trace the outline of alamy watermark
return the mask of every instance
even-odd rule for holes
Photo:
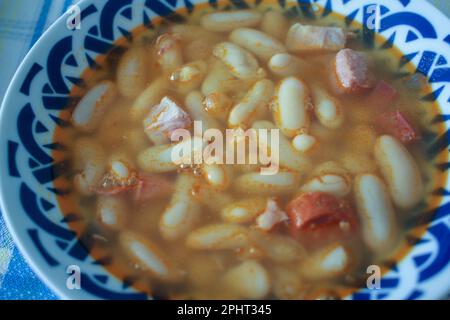
[[[80,290],[81,288],[81,270],[79,266],[75,265],[69,265],[66,269],[66,273],[69,275],[66,280],[66,288],[70,290]]]
[[[66,27],[70,30],[80,30],[81,28],[81,10],[79,6],[77,5],[73,5],[67,10],[66,15],[67,15],[66,22]]]
[[[172,150],[171,155],[172,162],[180,166],[184,165],[219,164],[225,164],[229,165],[238,164],[260,165],[260,175],[273,175],[278,173],[280,156],[279,145],[280,134],[279,129],[251,129],[244,130],[240,128],[236,129],[225,129],[225,137],[221,130],[212,128],[208,129],[203,132],[203,126],[201,121],[194,121],[194,125],[193,136],[188,129],[175,129],[171,135],[171,141],[176,144]]]

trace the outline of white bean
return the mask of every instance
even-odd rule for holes
[[[202,172],[205,179],[209,184],[212,187],[219,190],[224,190],[228,188],[230,184],[231,180],[231,171],[226,165],[210,164],[205,164],[202,168]]]
[[[264,211],[266,207],[267,199],[262,197],[255,197],[253,198],[246,198],[230,204],[223,209],[221,213],[222,218],[225,222],[234,223],[247,223],[253,221],[258,215]]]
[[[220,190],[212,188],[205,184],[199,184],[195,186],[193,193],[194,198],[211,211],[216,212],[220,212],[220,210],[228,205],[233,202],[233,197],[227,193],[223,192]]]
[[[264,108],[269,102],[272,97],[274,89],[274,85],[270,80],[264,79],[256,82],[250,90],[242,100],[236,105],[232,109],[229,115],[228,121],[229,127],[245,127],[249,126],[252,121],[259,115],[264,112]]]
[[[289,28],[289,23],[285,17],[280,12],[274,11],[269,11],[264,14],[261,24],[261,30],[266,33],[280,40],[284,40]]]
[[[286,267],[282,266],[276,266],[271,273],[272,274],[273,290],[274,294],[278,299],[287,300],[293,300],[302,298],[303,293],[306,288],[297,272],[291,268]]]
[[[100,196],[97,201],[97,218],[102,225],[113,230],[119,230],[124,227],[127,212],[126,211],[126,205],[123,199],[115,196]]]
[[[166,33],[158,37],[155,48],[158,62],[164,72],[170,72],[183,65],[183,57],[180,42],[179,36],[172,33]]]
[[[294,52],[304,52],[320,50],[329,51],[337,51],[345,47],[346,39],[346,35],[342,28],[304,25],[297,23],[292,25],[288,32],[286,40],[286,45],[289,51]]]
[[[336,129],[342,126],[344,119],[344,114],[341,107],[340,103],[329,95],[323,90],[315,87],[314,91],[315,113],[320,123],[324,126],[330,129]]]
[[[276,39],[265,33],[258,30],[247,28],[241,28],[233,31],[230,35],[230,40],[240,46],[248,50],[254,54],[258,57],[266,61],[276,54],[286,52],[286,49],[284,45]]]
[[[76,174],[74,178],[74,184],[77,191],[86,196],[92,195],[92,191],[99,186],[101,180],[106,169],[105,162],[105,156],[104,151],[99,144],[87,138],[80,138],[75,144],[74,151],[76,166],[80,169],[80,173]]]
[[[294,149],[302,153],[305,153],[310,151],[317,146],[318,142],[316,138],[314,136],[304,133],[298,135],[294,137],[292,141],[292,145]]]
[[[235,78],[233,76],[229,71],[225,64],[221,60],[217,60],[212,67],[211,71],[208,73],[203,82],[201,91],[205,95],[216,93],[226,93],[226,89],[224,83]]]
[[[313,280],[325,280],[334,278],[342,275],[349,271],[351,264],[351,256],[349,251],[343,246],[337,243],[338,244],[333,244],[321,249],[302,261],[300,268],[300,272],[305,278]]]
[[[117,96],[117,89],[114,83],[110,81],[103,81],[91,89],[86,94],[76,106],[72,115],[72,124],[78,129],[84,132],[91,132],[96,129],[96,128],[107,109],[114,101]]]
[[[167,92],[168,85],[168,81],[164,76],[155,80],[137,97],[132,106],[130,110],[130,115],[133,121],[137,121],[141,120],[150,109],[161,101],[161,100]]]
[[[235,187],[237,191],[242,192],[248,194],[260,194],[267,195],[282,194],[286,194],[292,192],[297,186],[299,182],[299,175],[295,173],[291,172],[279,172],[275,174],[271,175],[262,175],[258,172],[253,173],[248,173],[243,175],[239,177],[235,180]]]
[[[195,177],[187,173],[183,174],[180,174],[176,183],[174,193],[170,202],[161,217],[159,224],[159,228],[162,235],[165,239],[172,240],[178,239],[188,233],[198,221],[200,212],[200,207],[193,197],[192,192],[196,181]]]
[[[265,71],[260,67],[257,59],[248,51],[233,43],[229,42],[222,42],[215,46],[213,50],[213,55],[220,59],[226,66],[231,74],[240,79],[252,79],[263,78],[265,75]]]
[[[232,101],[226,94],[219,92],[216,92],[209,94],[205,97],[203,101],[203,105],[205,109],[209,114],[215,118],[222,120],[226,119],[230,110],[232,106]]]
[[[343,176],[331,174],[327,174],[313,178],[305,183],[302,187],[300,191],[307,192],[322,192],[326,193],[331,194],[338,197],[343,197],[350,193],[351,189],[351,185],[350,181]]]
[[[414,159],[402,143],[390,135],[385,135],[378,138],[375,147],[375,157],[384,177],[388,183],[389,189],[392,197],[395,204],[401,208],[407,209],[413,207],[422,199],[424,192],[423,184],[420,172]]]
[[[170,83],[175,86],[176,90],[183,94],[198,88],[201,84],[205,76],[208,67],[206,62],[202,61],[194,61],[177,68],[169,77]]]
[[[355,180],[355,197],[357,209],[362,227],[362,235],[367,246],[376,253],[386,255],[393,249],[397,238],[397,227],[395,213],[385,185],[381,179],[374,175],[370,174],[363,174],[357,176]]]
[[[182,275],[169,260],[167,256],[154,244],[142,236],[128,231],[124,231],[120,234],[119,239],[121,246],[127,255],[138,267],[147,272],[151,276],[163,281],[172,282],[182,280]]]
[[[187,236],[186,243],[187,247],[200,250],[211,250],[238,249],[247,246],[249,243],[248,229],[240,225],[226,224],[212,224],[193,231]]]
[[[117,86],[122,96],[129,98],[135,98],[144,90],[147,84],[147,76],[149,72],[149,68],[147,58],[148,54],[145,48],[132,48],[127,51],[121,59],[117,68]]]
[[[222,125],[213,117],[207,112],[203,106],[203,102],[204,96],[198,91],[192,91],[186,96],[185,101],[185,106],[194,121],[200,121],[202,125],[203,131],[210,129],[221,129]]]
[[[280,53],[273,55],[270,59],[268,63],[269,68],[273,74],[279,77],[284,77],[282,78],[294,76],[300,73],[307,66],[305,61],[304,61],[299,58],[294,56],[287,53]]]
[[[311,168],[311,164],[309,160],[294,149],[291,143],[287,139],[284,135],[279,135],[279,141],[278,145],[279,151],[279,163],[281,167],[299,172],[307,172]],[[252,126],[252,128],[257,129],[278,129],[274,124],[268,121],[256,121]],[[270,139],[267,140],[269,149],[271,149],[271,143]]]
[[[109,169],[110,173],[114,175],[117,179],[121,180],[125,180],[130,178],[134,172],[135,170],[132,163],[131,159],[125,154],[120,153],[116,153],[109,157]]]
[[[257,246],[261,248],[264,256],[275,262],[280,263],[289,263],[301,260],[305,258],[306,254],[304,249],[299,243],[299,242],[288,236],[277,234],[273,234],[252,230],[251,239]]]
[[[312,105],[309,89],[303,81],[295,77],[290,77],[282,80],[276,89],[273,105],[274,120],[276,124],[286,136],[293,137],[308,129],[310,121],[309,119],[308,110]]]
[[[192,164],[194,161],[193,157],[201,154],[205,145],[202,139],[198,137],[192,137],[194,138],[172,145],[160,145],[151,147],[141,152],[138,156],[138,164],[141,169],[148,172],[167,172],[176,171],[181,164]],[[184,154],[183,150],[190,151],[189,153]]]
[[[262,16],[260,12],[249,10],[240,10],[236,11],[216,12],[204,15],[201,20],[201,25],[206,29],[211,31],[220,32],[228,32],[238,28],[249,27],[255,26],[259,24],[261,20]]]
[[[241,299],[262,299],[267,296],[271,288],[270,277],[265,268],[259,263],[250,260],[243,262],[239,265],[229,270],[224,276],[223,280],[226,284],[227,287]]]

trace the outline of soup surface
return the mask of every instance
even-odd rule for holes
[[[156,297],[198,299],[297,299],[327,297],[341,298],[356,288],[366,285],[368,266],[384,267],[386,261],[393,260],[406,245],[407,225],[432,206],[430,195],[441,177],[429,150],[441,129],[433,120],[438,109],[420,99],[429,89],[420,73],[399,76],[397,49],[375,50],[363,41],[359,26],[345,24],[341,17],[331,15],[310,21],[290,10],[287,14],[276,7],[262,5],[253,10],[221,11],[198,8],[182,23],[160,23],[153,29],[136,31],[130,41],[123,41],[100,63],[103,67],[86,75],[80,101],[70,112],[71,126],[55,133],[68,147],[71,163],[68,173],[73,193],[60,199],[64,212],[78,212],[84,219],[75,226],[93,255],[109,262],[106,266],[117,276]],[[223,146],[246,147],[243,164],[232,154],[229,162],[215,152],[196,163],[189,157],[174,157],[174,149],[192,140],[174,138],[173,134],[189,132],[203,148],[219,142],[220,136],[201,135],[208,129],[219,129],[223,134]],[[250,163],[253,154],[248,152],[252,141],[257,143],[256,162]],[[229,142],[226,129],[240,129],[250,131],[234,131]],[[195,130],[200,122],[204,131]],[[261,150],[266,150],[266,158],[261,157]],[[271,138],[263,139],[264,131]]]

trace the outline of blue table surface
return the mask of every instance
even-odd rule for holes
[[[3,97],[12,76],[23,58],[42,33],[77,0],[0,0],[0,63],[2,70],[0,77],[0,97]],[[36,276],[13,243],[0,213],[0,299],[37,299],[42,300],[59,298]],[[429,0],[444,12],[450,13],[450,0]]]

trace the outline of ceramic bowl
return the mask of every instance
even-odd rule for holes
[[[54,181],[62,174],[60,160],[53,156],[64,148],[63,142],[52,140],[55,127],[68,125],[59,115],[73,102],[74,97],[70,95],[73,86],[83,86],[82,75],[85,70],[98,68],[97,60],[112,48],[118,39],[130,37],[130,31],[140,26],[152,29],[152,20],[178,12],[177,19],[189,14],[200,4],[218,8],[245,8],[261,5],[261,0],[200,1],[190,0],[126,0],[104,1],[84,0],[79,3],[81,26],[74,30],[67,13],[50,27],[27,55],[17,72],[8,90],[1,109],[0,128],[0,166],[1,206],[8,226],[19,248],[34,269],[50,288],[63,298],[72,299],[142,299],[151,298],[133,287],[130,283],[110,274],[102,260],[94,258],[75,232],[68,225],[81,218],[75,213],[63,213],[56,199],[69,191],[56,187]],[[384,50],[394,45],[403,53],[399,63],[399,74],[404,73],[403,66],[409,61],[421,73],[427,76],[434,92],[422,98],[433,106],[438,102],[441,112],[436,121],[442,121],[449,129],[450,106],[450,20],[424,0],[373,0],[369,3],[379,5],[380,22],[376,31],[384,37],[385,43],[381,45],[373,43],[375,50]],[[399,261],[390,261],[388,272],[383,275],[380,290],[361,289],[347,295],[347,299],[434,299],[447,297],[450,289],[450,224],[449,179],[435,191],[441,198],[440,203],[426,214],[425,231],[421,236],[408,238],[411,247]],[[280,1],[274,3],[306,19],[313,19],[333,12],[344,16],[347,24],[358,22],[365,27],[362,31],[367,42],[373,41],[374,31],[367,27],[373,17],[373,11],[366,1],[354,0],[314,0]],[[71,266],[77,266],[81,271],[81,289],[71,289],[67,284],[68,275],[73,271]],[[448,152],[448,138],[446,133],[438,139],[434,153]],[[447,162],[438,164],[444,175],[450,167]]]

